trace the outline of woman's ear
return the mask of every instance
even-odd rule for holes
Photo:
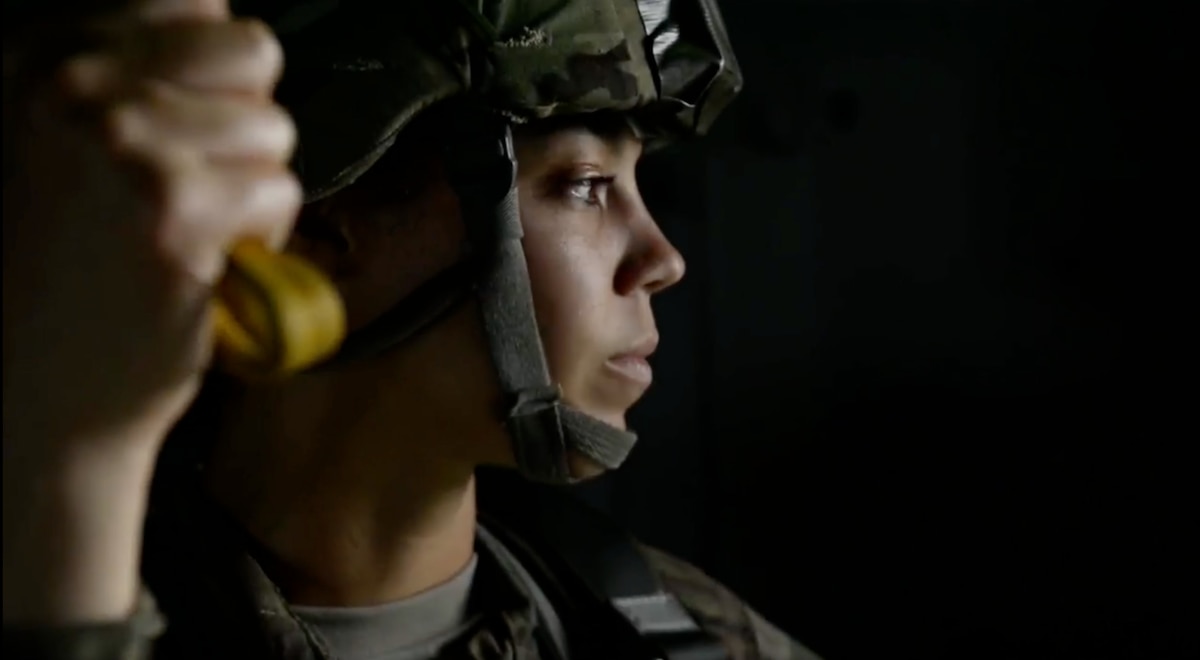
[[[338,194],[303,206],[287,245],[288,251],[305,257],[334,278],[344,271],[348,260],[353,255],[356,245],[349,223],[350,214],[339,212]]]
[[[347,188],[303,208],[288,244],[289,251],[308,260],[325,272],[337,287],[346,306],[348,328],[352,331],[377,318],[415,289],[462,258],[465,229],[459,221],[457,203],[436,162],[398,159],[382,162]]]

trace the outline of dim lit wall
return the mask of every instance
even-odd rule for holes
[[[1183,592],[1168,568],[1182,484],[1160,473],[1161,417],[1146,414],[1152,347],[1144,333],[1153,292],[1141,264],[1156,250],[1146,218],[1166,212],[1167,202],[1149,196],[1158,162],[1143,144],[1178,115],[1156,106],[1162,53],[1132,45],[1155,39],[1161,18],[1149,4],[1060,2],[823,2],[741,0],[723,3],[746,79],[746,91],[708,141],[647,162],[642,177],[651,206],[691,263],[688,280],[657,303],[663,343],[655,362],[658,383],[633,418],[644,439],[625,470],[584,493],[630,524],[641,536],[700,563],[789,630],[832,658],[1152,657],[1141,652],[1181,634],[1170,596]]]

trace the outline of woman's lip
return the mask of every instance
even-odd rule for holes
[[[653,380],[653,369],[645,358],[637,355],[625,354],[616,356],[608,360],[606,364],[610,369],[627,379],[648,388]]]

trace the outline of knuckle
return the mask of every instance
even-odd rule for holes
[[[262,223],[263,228],[271,235],[289,229],[303,202],[303,190],[298,180],[291,172],[281,168],[278,171],[264,177],[257,182],[257,188],[252,195],[256,199],[248,205],[254,209],[248,215],[254,218],[253,223]]]
[[[271,242],[277,247],[281,247],[291,234],[304,202],[304,192],[301,184],[297,177],[290,172],[285,172],[283,187],[285,187],[284,200],[281,205],[281,212],[275,224],[269,231]]]
[[[145,120],[142,107],[132,102],[121,102],[111,105],[104,111],[101,127],[103,141],[111,149],[119,154],[124,154],[141,144],[145,128]]]
[[[274,74],[281,72],[284,58],[283,50],[281,45],[268,25],[260,20],[249,19],[241,19],[235,23],[241,32],[246,45],[248,56]]]
[[[279,167],[274,167],[269,170],[251,174],[241,171],[234,171],[224,175],[228,182],[230,200],[233,206],[238,209],[237,213],[249,219],[256,218],[260,221],[267,219],[272,222],[278,217],[286,214],[297,208],[302,199],[302,192],[298,182],[289,170]]]
[[[282,210],[286,212],[286,217],[289,224],[302,205],[304,197],[304,193],[302,185],[299,180],[292,172],[286,170],[281,173],[279,185],[281,189],[280,193]]]
[[[296,146],[298,138],[297,128],[291,115],[281,106],[272,103],[267,109],[269,125],[273,126],[277,132],[281,156],[285,159],[290,157]]]
[[[174,237],[180,225],[188,223],[194,213],[194,199],[197,182],[195,177],[189,177],[178,171],[163,166],[153,169],[149,177],[150,184],[154,189],[152,196],[154,207],[160,219],[161,238]]]
[[[189,224],[187,199],[191,185],[186,178],[179,173],[153,162],[145,160],[134,164],[137,185],[136,189],[143,212],[141,222],[145,223],[149,246],[155,253],[165,257],[172,255],[187,232]]]
[[[277,245],[287,238],[304,197],[299,183],[291,173],[280,168],[274,170],[240,178],[238,183],[230,192],[231,222],[227,228],[227,233],[232,236],[258,235],[272,245]]]
[[[220,191],[214,189],[211,176],[194,154],[185,149],[165,146],[139,159],[145,193],[145,201],[157,218],[158,223],[168,225],[189,226],[203,220],[202,216],[206,210],[213,208],[216,196]]]

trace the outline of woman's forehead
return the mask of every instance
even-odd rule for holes
[[[632,118],[625,113],[605,111],[551,118],[515,125],[514,134],[518,136],[542,136],[566,132],[586,132],[602,139],[620,139],[637,136]]]
[[[641,151],[641,141],[631,118],[621,113],[599,112],[590,114],[548,119],[514,125],[514,141],[519,153],[526,159],[576,155],[580,152],[602,150],[615,157],[631,154],[636,157]],[[392,185],[398,176],[408,179],[426,179],[439,173],[445,135],[456,127],[452,124],[441,120],[445,115],[435,112],[425,112],[401,132],[393,146],[363,176],[360,183],[382,178]]]
[[[513,132],[518,152],[526,156],[540,153],[549,156],[562,152],[588,151],[603,150],[614,156],[635,155],[640,153],[641,141],[630,122],[620,115],[572,117],[561,120],[544,121],[537,124],[520,126]]]

